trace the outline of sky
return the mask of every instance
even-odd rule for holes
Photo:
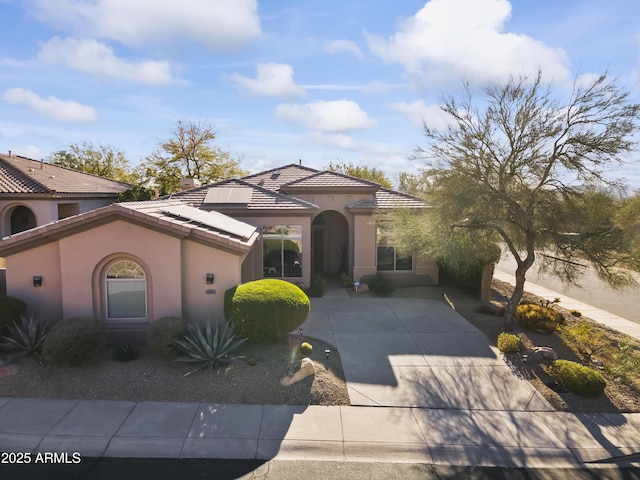
[[[337,161],[379,168],[394,182],[400,172],[416,173],[421,162],[409,159],[414,149],[424,143],[422,120],[437,128],[447,123],[439,107],[445,94],[459,95],[463,78],[474,86],[505,81],[510,75],[533,74],[539,69],[558,92],[569,92],[575,78],[608,72],[640,103],[640,2],[636,0],[407,0],[397,1],[295,0],[0,0],[0,149],[40,160],[72,143],[88,141],[122,150],[134,165],[152,153],[180,121],[209,122],[217,132],[216,145],[240,159],[242,168],[253,172],[297,162],[319,169]],[[611,176],[624,179],[633,189],[640,188],[640,153],[632,153],[627,164],[612,171]]]

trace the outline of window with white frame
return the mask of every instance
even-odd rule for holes
[[[289,226],[267,226],[263,227],[263,276],[280,278],[287,277],[302,277],[302,225],[291,225]]]
[[[132,318],[146,318],[147,314],[146,295],[146,277],[144,272],[140,265],[130,260],[119,260],[110,266],[107,272],[106,279],[107,316],[109,319]]]

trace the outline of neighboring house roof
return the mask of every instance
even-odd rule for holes
[[[0,155],[0,194],[67,194],[94,195],[102,196],[107,195],[115,195],[130,188],[128,184],[85,173],[16,155]]]
[[[317,206],[312,203],[290,196],[282,194],[248,182],[243,179],[232,179],[180,192],[164,198],[177,199],[194,206],[205,209],[250,211],[257,210],[276,210],[303,211],[318,210]],[[242,194],[237,195],[229,194],[229,202],[213,201],[215,196],[210,194],[211,190],[241,189],[245,192],[250,191],[250,195],[246,197]],[[249,200],[245,203],[240,201],[240,197]],[[222,200],[219,196],[216,200]]]
[[[0,240],[0,256],[7,256],[81,232],[95,225],[101,225],[117,220],[127,221],[180,238],[185,238],[239,254],[247,252],[259,236],[257,227],[242,222],[217,212],[204,212],[199,209],[185,205],[180,201],[174,200],[117,203],[41,226]]]

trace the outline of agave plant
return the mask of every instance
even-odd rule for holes
[[[3,363],[7,363],[29,353],[33,354],[41,365],[43,364],[41,354],[42,345],[49,331],[51,324],[42,320],[41,318],[31,315],[28,317],[24,315],[20,315],[20,323],[16,322],[8,327],[10,335],[1,337],[8,342],[0,344],[1,347],[18,351],[6,357]]]
[[[224,326],[221,331],[219,323],[216,322],[214,330],[211,321],[206,321],[195,324],[187,323],[187,334],[183,337],[175,340],[176,344],[180,346],[185,351],[186,355],[175,359],[175,361],[191,363],[202,363],[197,368],[185,374],[185,376],[189,375],[207,366],[211,370],[243,357],[236,357],[229,355],[234,351],[243,343],[248,339],[244,338],[238,338],[230,327],[229,322],[225,322]]]

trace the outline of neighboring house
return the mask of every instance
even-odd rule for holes
[[[348,273],[358,280],[382,273],[401,283],[437,284],[438,270],[436,262],[397,252],[391,239],[378,232],[375,214],[378,210],[401,208],[419,209],[428,207],[419,198],[382,188],[378,184],[333,172],[320,171],[299,165],[288,165],[245,177],[195,188],[153,201],[115,204],[18,234],[0,241],[0,256],[6,257],[8,294],[25,300],[30,311],[55,317],[96,316],[107,319],[112,329],[140,326],[167,315],[196,319],[221,318],[224,292],[238,283],[261,278],[282,278],[304,287],[309,286],[312,273]]]
[[[15,155],[10,154],[0,155],[0,238],[14,234],[104,206],[111,204],[117,199],[118,194],[127,190],[132,186],[123,183]]]

